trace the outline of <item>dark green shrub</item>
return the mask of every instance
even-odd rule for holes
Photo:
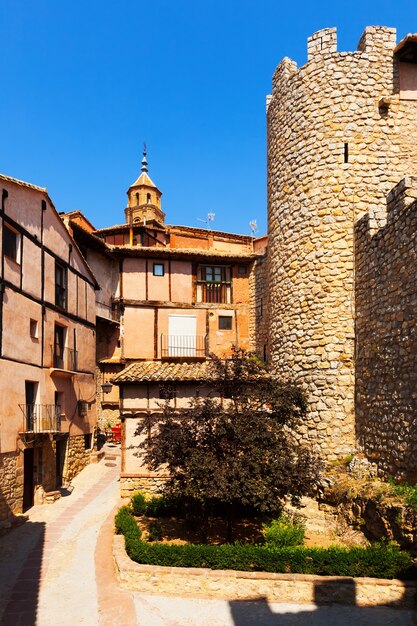
[[[145,514],[146,508],[146,499],[144,494],[140,492],[137,492],[132,495],[131,500],[131,505],[133,514],[137,516],[141,516]]]
[[[178,511],[178,507],[175,501],[169,498],[162,496],[152,496],[146,503],[146,507],[145,514],[149,517],[164,517],[168,516],[173,515]]]
[[[148,541],[151,542],[157,541],[161,541],[163,537],[163,530],[160,524],[153,523],[155,524],[150,524],[148,534]]]
[[[115,524],[116,534],[123,534],[127,539],[140,540],[141,536],[141,531],[132,515],[131,510],[129,506],[122,506],[118,511],[115,517]]]
[[[360,547],[352,548],[331,547],[326,549],[322,548],[307,548],[300,546],[294,547],[274,548],[268,545],[263,546],[243,544],[205,545],[169,545],[158,543],[151,544],[141,541],[141,532],[128,506],[121,506],[115,518],[116,533],[125,535],[126,550],[131,559],[139,563],[153,565],[181,567],[201,567],[215,569],[226,569],[248,571],[260,571],[282,573],[296,573],[334,576],[415,579],[417,573],[411,557],[408,553],[400,550],[398,546],[383,542],[364,548]],[[155,523],[153,532],[160,540],[162,528]]]
[[[273,520],[269,525],[263,523],[263,529],[262,533],[266,544],[271,547],[280,548],[288,546],[296,546],[304,544],[305,530],[305,524],[299,516],[290,516],[284,513],[282,513],[278,518]]]
[[[247,571],[260,571],[282,573],[297,573],[336,576],[390,578],[399,578],[408,579],[415,576],[410,555],[395,548],[385,547],[356,548],[352,549],[336,548],[321,549],[317,548],[292,547],[273,549],[263,546],[256,546],[233,544],[226,544],[218,546],[202,545],[168,545],[159,543],[147,544],[141,541],[127,542],[127,551],[132,560],[144,564],[177,567],[198,567]]]

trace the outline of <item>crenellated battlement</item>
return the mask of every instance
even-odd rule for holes
[[[326,54],[335,53],[337,52],[337,29],[333,27],[320,30],[316,32],[310,37],[308,38],[307,47],[308,61],[314,60],[319,56]]]

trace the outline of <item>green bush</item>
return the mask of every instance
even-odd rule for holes
[[[291,546],[303,545],[305,534],[305,525],[302,519],[298,516],[290,516],[284,513],[282,513],[278,519],[274,519],[269,525],[263,524],[263,529],[262,533],[266,544],[271,547],[280,548]]]
[[[409,554],[400,550],[395,544],[380,543],[364,548],[360,547],[350,548],[333,547],[327,548],[306,548],[302,546],[292,546],[281,548],[274,548],[269,545],[228,544],[220,545],[171,545],[159,543],[147,543],[140,540],[140,533],[129,507],[121,507],[116,517],[116,531],[125,535],[126,541],[126,550],[131,559],[142,564],[176,567],[202,567],[216,570],[223,569],[247,571],[260,571],[282,573],[294,573],[338,576],[411,579],[416,577],[416,569]]]
[[[141,541],[136,541],[127,548],[131,559],[140,563],[154,565],[182,567],[202,567],[214,569],[226,569],[248,571],[260,571],[282,573],[295,573],[338,576],[389,578],[412,578],[411,558],[408,554],[394,547],[381,546],[347,549],[334,547],[329,549],[294,547],[272,549],[264,546],[227,544],[217,546],[203,545],[183,545],[147,544]]]
[[[163,496],[152,496],[146,503],[146,508],[145,512],[146,516],[151,517],[160,517],[169,516],[175,514],[177,510],[177,504],[172,500]]]
[[[141,536],[141,531],[132,515],[130,507],[125,505],[120,508],[117,513],[115,517],[115,524],[116,534],[123,534],[127,538],[135,539],[140,540]]]
[[[146,503],[146,499],[144,494],[140,492],[137,492],[132,495],[131,500],[131,505],[134,516],[141,516],[145,514],[147,504]]]

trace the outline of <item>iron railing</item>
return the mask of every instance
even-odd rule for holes
[[[207,355],[207,347],[206,336],[196,335],[161,335],[161,358],[174,357],[203,358]]]
[[[229,302],[230,298],[231,284],[228,282],[213,282],[199,281],[198,284],[201,289],[201,301],[208,303],[215,303],[224,304]]]
[[[44,432],[59,432],[61,424],[61,406],[53,404],[20,404],[19,406],[23,413],[24,417],[23,432],[43,433]]]
[[[71,371],[77,371],[78,367],[78,351],[70,348],[63,347],[59,344],[55,343],[55,344],[51,346],[53,367],[59,369]]]

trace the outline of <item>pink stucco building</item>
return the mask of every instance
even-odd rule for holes
[[[0,444],[0,520],[4,520],[45,499],[45,493],[49,494],[68,481],[89,461],[93,452],[93,435],[97,417],[94,374],[96,336],[95,313],[95,290],[98,286],[93,274],[55,209],[46,189],[5,176],[0,174],[1,211],[0,216]]]

